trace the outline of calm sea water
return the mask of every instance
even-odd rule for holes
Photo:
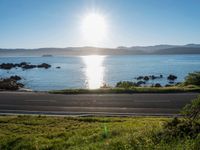
[[[21,68],[8,70],[0,70],[0,77],[8,77],[12,75],[18,75],[23,77],[22,83],[26,84],[26,87],[34,90],[44,90],[42,91],[70,88],[96,88],[100,87],[104,83],[113,86],[119,81],[134,81],[134,78],[141,75],[159,75],[161,74],[165,77],[162,79],[151,81],[148,83],[161,83],[163,86],[169,82],[165,79],[169,74],[173,74],[178,76],[177,82],[183,81],[186,75],[190,72],[196,71],[200,71],[200,55],[157,55],[115,56],[98,56],[90,55],[92,56],[74,57],[0,57],[0,63],[19,63],[23,61],[29,62],[33,64],[47,63],[53,66],[49,69],[39,69],[37,68],[23,71]],[[59,69],[55,68],[58,66],[62,67]]]

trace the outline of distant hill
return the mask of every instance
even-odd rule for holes
[[[158,50],[152,53],[159,54],[164,54],[162,55],[167,54],[200,54],[200,47],[174,47],[176,48],[171,48],[160,50]]]
[[[185,45],[165,45],[145,46],[139,46],[127,47],[121,46],[117,48],[108,48],[88,47],[77,47],[57,48],[48,48],[28,49],[0,49],[0,56],[41,56],[45,55],[62,56],[67,56],[71,55],[75,56],[86,55],[143,55],[150,54],[148,55],[157,54],[161,55],[168,54],[200,54],[200,44],[189,44]]]

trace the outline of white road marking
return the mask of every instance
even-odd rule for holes
[[[37,99],[33,100],[22,100],[25,102],[57,102],[54,100],[40,100]]]

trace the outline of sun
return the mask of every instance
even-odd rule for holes
[[[97,13],[89,13],[83,17],[82,22],[81,28],[84,40],[88,43],[92,44],[96,44],[100,42],[105,38],[106,38],[107,34],[107,25],[105,17],[101,14]]]

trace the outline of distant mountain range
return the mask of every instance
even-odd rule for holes
[[[170,54],[168,55],[179,54],[200,54],[200,44],[188,44],[186,45],[165,45],[145,46],[141,46],[125,47],[121,46],[116,48],[108,48],[88,47],[77,47],[57,48],[48,48],[28,49],[0,49],[0,56],[37,56],[48,55],[59,56],[80,55],[151,55],[156,54],[163,55]]]

